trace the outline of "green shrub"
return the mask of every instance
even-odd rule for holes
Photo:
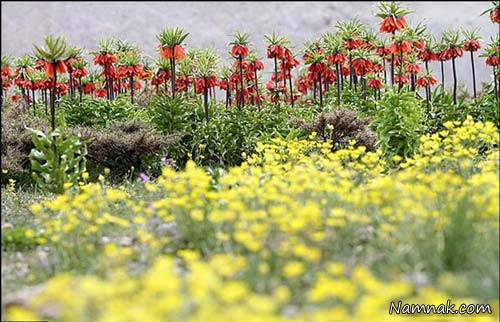
[[[347,109],[352,110],[356,112],[361,116],[365,116],[372,117],[376,111],[376,101],[371,93],[367,94],[367,98],[365,99],[362,98],[362,94],[360,90],[356,91],[348,88],[348,84],[344,84],[344,90],[341,91],[341,102],[340,107]],[[337,93],[335,88],[332,88],[327,94],[327,102],[325,107],[325,111],[333,111],[339,108],[337,104]]]
[[[162,95],[157,95],[152,98],[148,109],[148,117],[154,128],[164,134],[180,134],[189,133],[193,128],[193,124],[203,121],[203,115],[201,110],[191,101],[184,99],[181,95],[174,98],[161,94]]]
[[[1,239],[2,245],[2,249],[7,250],[21,251],[23,250],[32,249],[40,243],[34,238],[28,238],[26,234],[26,229],[23,227],[15,227],[11,229],[2,229],[2,234]]]
[[[253,112],[246,110],[229,109],[222,110],[210,117],[209,122],[200,122],[192,134],[191,142],[189,144],[189,151],[192,155],[193,160],[199,164],[224,166],[225,165],[235,165],[241,163],[243,159],[242,153],[251,151],[254,142],[256,141],[258,133],[258,124],[255,123],[256,119]]]
[[[185,98],[178,96],[174,99],[164,95],[157,95],[152,98],[148,111],[149,118],[155,129],[165,134],[175,134],[178,139],[177,143],[169,148],[168,153],[182,168],[190,157],[199,164],[209,166],[228,166],[240,164],[243,160],[243,153],[250,154],[257,141],[287,134],[293,127],[287,123],[291,115],[307,115],[308,120],[314,113],[314,108],[298,108],[292,109],[288,106],[282,106],[279,113],[273,105],[265,104],[259,113],[256,108],[249,106],[242,110],[234,108],[225,108],[223,104],[211,105],[209,109],[209,121],[207,122],[204,116],[204,110],[200,101]]]
[[[129,100],[125,97],[121,96],[114,100],[106,100],[93,98],[88,96],[84,97],[83,102],[80,102],[78,97],[65,96],[61,100],[59,107],[62,114],[67,125],[72,126],[80,125],[89,126],[98,126],[105,127],[114,122],[141,118],[142,111],[137,105],[131,104]]]
[[[57,193],[63,193],[65,183],[71,183],[76,184],[80,176],[86,169],[86,161],[87,149],[84,141],[79,136],[70,136],[64,137],[57,129],[47,135],[40,131],[31,129],[32,137],[32,141],[35,147],[31,151],[29,156],[33,178],[37,184],[42,190]]]
[[[494,90],[493,86],[489,85],[484,87],[484,94],[478,98],[477,102],[472,102],[470,112],[469,114],[477,121],[487,122],[488,121],[493,122],[500,129],[500,105],[496,99]]]
[[[489,121],[494,123],[498,127],[500,127],[500,107],[496,100],[494,90],[491,85],[486,85],[483,91],[483,95],[478,96],[477,101],[469,99],[467,93],[462,92],[456,105],[453,104],[453,97],[440,86],[436,88],[432,95],[430,105],[430,110],[426,115],[426,122],[427,132],[434,133],[444,129],[444,123],[451,121],[464,121],[468,115],[472,116],[475,120],[485,122]]]
[[[459,95],[456,106],[453,101],[453,96],[444,90],[442,86],[439,86],[432,92],[430,104],[430,108],[426,112],[425,118],[426,130],[431,133],[435,133],[443,129],[443,124],[449,121],[464,121],[469,111],[470,107],[465,100],[465,95]]]
[[[418,100],[413,92],[399,93],[391,91],[385,94],[377,104],[377,112],[374,120],[374,124],[379,140],[379,146],[387,158],[397,155],[404,157],[411,156],[419,144],[419,137],[423,129],[424,113],[420,100]]]
[[[251,155],[258,141],[267,141],[275,137],[287,137],[291,132],[298,131],[288,122],[292,115],[300,115],[297,110],[293,111],[290,107],[282,106],[279,113],[273,105],[266,106],[259,112],[249,108],[241,110],[233,108],[226,109],[222,107],[215,113],[211,111],[209,122],[201,120],[196,123],[192,133],[183,136],[182,140],[183,148],[188,151],[195,162],[208,166],[229,166],[238,165],[245,159],[245,155]],[[183,165],[183,160],[179,160]],[[306,109],[302,110],[307,113]]]

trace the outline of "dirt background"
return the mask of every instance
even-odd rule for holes
[[[297,49],[301,49],[304,41],[313,39],[327,31],[332,30],[337,21],[357,17],[363,22],[375,26],[380,20],[374,16],[377,2],[109,2],[1,2],[1,44],[2,54],[18,55],[32,52],[32,44],[42,42],[44,36],[50,33],[65,36],[69,43],[93,50],[97,41],[102,38],[115,36],[134,42],[148,55],[155,57],[157,45],[156,34],[165,26],[181,26],[190,32],[187,42],[189,46],[214,48],[222,57],[227,58],[227,44],[231,41],[233,32],[238,30],[250,33],[252,43],[261,55],[265,55],[265,45],[263,35],[274,31],[287,35]],[[488,17],[479,15],[490,6],[490,2],[418,2],[406,3],[407,7],[416,11],[409,16],[409,21],[415,23],[425,19],[428,29],[438,36],[448,28],[469,27],[479,27],[484,40],[488,41],[495,33],[495,26],[491,24]],[[470,60],[468,56],[459,61],[457,65],[460,78],[469,85],[470,81]],[[479,81],[484,81],[491,77],[491,71],[484,66],[484,59],[479,59],[477,65]],[[447,80],[452,80],[451,67],[447,66],[446,75]],[[439,65],[430,66],[439,77]]]

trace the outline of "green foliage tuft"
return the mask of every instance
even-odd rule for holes
[[[57,129],[47,135],[40,131],[32,129],[29,129],[32,134],[32,141],[35,147],[29,155],[33,178],[37,184],[42,190],[57,193],[63,193],[65,183],[69,183],[76,184],[81,174],[86,171],[86,161],[85,157],[87,154],[86,143],[76,136],[63,137],[61,133]]]
[[[415,96],[414,92],[400,93],[392,91],[386,93],[378,104],[378,108],[374,122],[375,127],[379,140],[379,146],[387,158],[397,155],[404,157],[408,157],[412,155],[418,146],[419,142],[419,137],[423,129],[424,113],[420,102]]]

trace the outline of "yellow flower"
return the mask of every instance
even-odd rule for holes
[[[402,156],[397,155],[393,156],[392,160],[397,163],[398,163],[404,158],[400,157]]]
[[[288,278],[295,278],[302,275],[305,271],[306,270],[305,266],[302,262],[292,261],[287,263],[286,263],[283,268],[283,275]]]
[[[43,210],[43,206],[41,204],[37,203],[36,204],[32,204],[30,207],[30,211],[35,215],[39,215],[42,211]]]
[[[248,290],[243,282],[235,281],[229,281],[222,286],[219,290],[218,295],[221,300],[225,303],[229,304],[237,302],[241,300],[248,294]]]
[[[198,221],[199,222],[204,220],[204,213],[200,210],[193,210],[191,213],[191,219],[192,217],[194,221]]]
[[[25,234],[26,238],[31,239],[36,236],[35,235],[35,234],[33,230],[31,229],[27,229],[25,232]]]

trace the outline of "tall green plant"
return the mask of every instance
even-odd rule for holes
[[[87,150],[85,142],[78,137],[73,136],[63,137],[59,130],[55,130],[47,135],[39,130],[29,129],[32,134],[32,141],[35,147],[31,151],[29,156],[33,178],[37,184],[42,190],[60,194],[64,192],[66,182],[75,184],[82,173],[86,171],[86,160]]]
[[[164,134],[189,134],[192,130],[192,124],[201,120],[202,120],[202,116],[197,114],[197,104],[192,104],[181,96],[173,98],[164,94],[160,94],[152,97],[148,110],[148,116],[151,123],[155,129]]]
[[[389,91],[384,95],[382,100],[378,102],[377,110],[374,122],[375,128],[379,138],[379,145],[383,152],[385,157],[389,158],[396,155],[407,157],[412,155],[418,146],[419,142],[419,136],[423,128],[424,113],[420,102],[415,96],[413,92],[399,93],[393,91]]]

